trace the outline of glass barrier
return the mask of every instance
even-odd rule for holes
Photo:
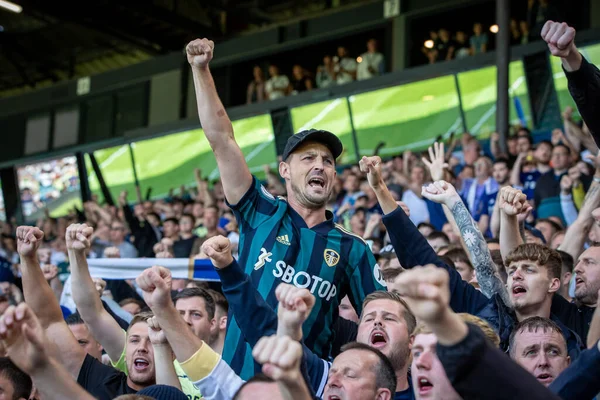
[[[497,78],[497,70],[496,66],[492,66],[457,74],[464,113],[469,131],[473,134],[482,137],[486,137],[495,130],[496,122]],[[509,92],[510,96],[509,113],[510,123],[514,125],[519,123],[531,127],[531,114],[524,68],[522,61],[514,61],[509,64]]]
[[[440,135],[448,135],[452,132],[462,130],[462,124],[459,109],[459,102],[454,79],[451,75],[438,78],[391,87],[349,97],[361,155],[372,155],[375,147],[381,142],[386,142],[380,154],[384,155],[395,154],[408,149],[426,148]]]
[[[264,166],[268,164],[273,168],[277,168],[278,164],[274,135],[273,125],[270,114],[265,114],[254,117],[237,120],[232,122],[236,140],[242,150],[251,173],[255,175],[260,179],[264,179]],[[218,171],[212,170],[211,176],[218,176]]]
[[[574,101],[571,96],[568,90],[568,83],[562,67],[560,58],[549,55],[554,79],[554,84],[558,99],[560,108],[562,112],[567,106],[572,106],[574,111],[573,113],[578,119],[580,116]],[[598,45],[586,46],[579,49],[583,56],[589,61],[598,66],[600,65],[600,44],[596,44]]]
[[[128,145],[124,145],[98,150],[93,152],[105,182],[109,189],[114,201],[116,202],[121,192],[125,189],[128,193],[128,201],[137,201],[131,158]],[[98,195],[99,199],[103,199],[98,179],[86,154],[86,164],[88,175],[89,186],[92,193]]]
[[[46,208],[52,217],[67,215],[75,206],[81,209],[82,205],[81,200],[80,185],[76,161],[76,157],[73,156],[17,167],[18,184],[21,195],[23,214],[27,220],[34,220],[44,216]]]
[[[143,194],[148,188],[152,188],[152,196],[163,197],[167,195],[170,189],[178,189],[181,185],[195,186],[194,169],[200,168],[203,176],[212,180],[218,178],[219,174],[214,156],[202,129],[197,129],[132,143],[138,177]],[[266,114],[232,122],[237,142],[240,146],[252,173],[256,174],[260,178],[264,177],[263,166],[267,164],[276,165],[276,155],[273,130],[270,115]]]
[[[337,135],[343,144],[344,148],[344,152],[338,160],[338,163],[345,164],[356,162],[355,148],[352,136],[352,131],[349,112],[346,99],[340,98],[338,99],[330,100],[292,108],[290,110],[292,121],[293,129],[296,133],[300,131],[313,128],[327,130]]]

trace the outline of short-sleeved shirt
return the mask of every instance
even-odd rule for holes
[[[127,376],[126,374],[111,367],[107,366],[88,354],[87,353],[82,365],[76,382],[94,397],[100,400],[111,400],[123,394],[133,394],[138,392],[127,385]]]
[[[260,294],[274,310],[278,304],[275,294],[276,287],[283,282],[310,290],[317,300],[311,314],[303,326],[304,344],[323,359],[329,357],[333,333],[333,326],[341,299],[347,294],[356,311],[360,314],[363,300],[370,292],[384,289],[385,285],[376,261],[367,244],[363,239],[347,231],[333,222],[333,215],[328,211],[326,220],[310,229],[299,214],[282,198],[275,198],[253,177],[253,184],[237,205],[230,205],[236,217],[240,231],[238,263],[248,275]],[[227,334],[225,341],[223,358],[242,379],[248,379],[261,368],[252,358],[251,350],[238,326],[234,315],[229,315]]]

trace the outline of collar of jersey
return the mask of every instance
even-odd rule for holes
[[[334,229],[333,213],[329,210],[326,210],[326,220],[321,223],[316,225],[310,229],[318,233],[327,234],[330,230]],[[306,223],[300,214],[298,213],[288,204],[288,212],[293,222],[297,227],[302,228],[309,229]]]

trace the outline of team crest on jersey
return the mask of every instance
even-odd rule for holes
[[[340,259],[340,255],[335,251],[331,249],[326,249],[324,252],[324,259],[326,263],[329,267],[334,267],[338,263]]]

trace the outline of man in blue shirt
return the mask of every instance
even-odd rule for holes
[[[199,116],[204,132],[215,155],[226,199],[237,219],[240,231],[238,262],[266,302],[274,308],[277,303],[274,291],[279,283],[284,282],[309,290],[317,299],[313,312],[304,324],[304,343],[318,355],[325,358],[329,356],[333,333],[331,328],[336,317],[339,303],[346,294],[359,314],[366,294],[384,287],[375,258],[363,239],[334,224],[332,214],[325,209],[331,195],[336,177],[336,158],[342,153],[343,147],[339,139],[332,133],[320,130],[303,131],[288,139],[278,171],[285,181],[287,199],[275,198],[251,175],[241,150],[235,140],[232,125],[218,96],[208,65],[212,58],[214,43],[206,39],[198,39],[189,43],[186,49],[194,80]],[[229,317],[223,357],[242,379],[248,379],[258,368],[236,320],[237,316],[233,314]]]

